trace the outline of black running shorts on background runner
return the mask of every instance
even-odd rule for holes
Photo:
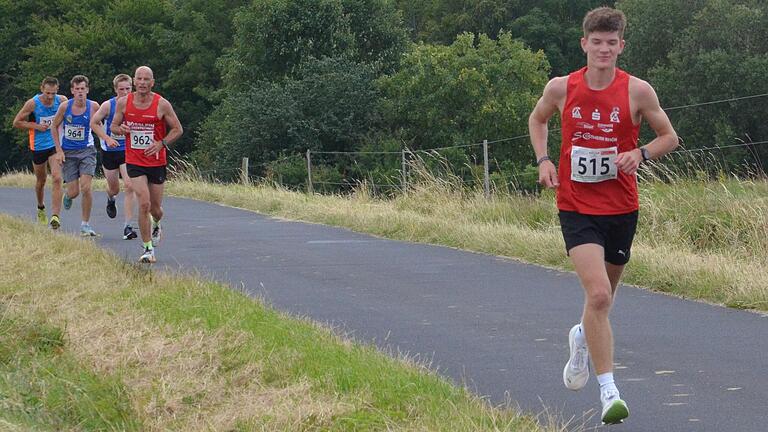
[[[119,169],[120,165],[125,163],[125,151],[101,151],[102,159],[102,165],[104,169],[110,170],[114,170]]]
[[[577,246],[584,244],[597,244],[603,246],[605,253],[605,261],[615,265],[624,265],[629,261],[632,243],[636,230],[638,218],[638,211],[620,215],[586,215],[569,211],[559,211],[559,218],[567,252]]]
[[[43,150],[36,151],[32,151],[32,163],[36,165],[41,165],[47,162],[48,158],[56,153],[56,147],[51,147],[51,148]]]
[[[143,176],[147,177],[149,183],[156,184],[163,184],[166,179],[166,166],[148,167],[130,164],[126,164],[128,176],[132,178]]]

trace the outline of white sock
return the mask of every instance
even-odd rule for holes
[[[88,221],[81,221],[81,226],[83,226],[88,225]]]
[[[601,395],[609,391],[613,391],[617,393],[619,392],[615,384],[613,373],[610,372],[598,375],[597,374],[597,379],[600,386]]]
[[[586,340],[585,335],[583,329],[583,324],[580,323],[579,326],[578,330],[575,335],[574,340],[578,345],[586,345]]]

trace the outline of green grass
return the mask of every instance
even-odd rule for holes
[[[109,430],[136,431],[142,430],[141,424],[132,408],[126,389],[117,377],[95,373],[69,351],[65,338],[65,331],[42,320],[31,320],[8,313],[1,307],[2,315],[0,319],[0,417],[3,421],[0,427],[13,425],[18,430]]]
[[[564,430],[557,420],[547,417],[541,427],[534,417],[521,415],[509,407],[494,407],[409,359],[387,357],[372,347],[355,344],[309,321],[289,318],[225,286],[199,279],[158,273],[124,261],[90,243],[0,214],[0,249],[8,251],[0,262],[0,374],[0,429],[4,430],[289,431],[515,431]]]

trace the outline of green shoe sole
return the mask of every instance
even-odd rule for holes
[[[602,419],[603,424],[617,424],[621,423],[629,416],[629,412],[628,408],[626,404],[623,400],[619,399],[615,400],[607,410],[603,412]]]

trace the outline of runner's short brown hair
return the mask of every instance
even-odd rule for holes
[[[113,89],[117,89],[118,82],[119,83],[123,81],[128,81],[131,85],[132,83],[132,79],[129,75],[122,73],[117,75],[116,75],[113,80]]]
[[[43,79],[41,83],[41,88],[47,85],[53,85],[51,86],[59,87],[59,82],[57,78],[48,76]]]
[[[623,38],[624,31],[626,27],[626,15],[620,10],[607,7],[599,7],[588,12],[583,21],[583,26],[584,38],[593,32],[618,32],[620,38]]]
[[[89,79],[84,75],[76,75],[70,80],[70,85],[73,87],[77,84],[84,82],[89,89]]]

